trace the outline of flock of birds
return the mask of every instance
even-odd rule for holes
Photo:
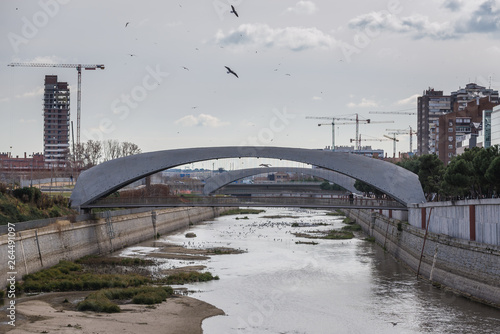
[[[232,74],[237,78],[239,78],[238,74],[231,69],[230,67],[226,66],[225,67],[226,69],[228,74]],[[237,17],[239,17],[239,15],[234,6],[232,4],[230,13],[232,13]],[[130,23],[131,22],[126,22],[125,24],[125,28],[127,28]],[[182,68],[189,71],[189,68],[185,67],[187,66],[182,66]],[[129,56],[137,56],[134,54],[129,54]],[[17,11],[17,8],[16,9]]]

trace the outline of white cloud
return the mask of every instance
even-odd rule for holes
[[[0,98],[0,102],[9,102],[10,100],[10,98],[8,97],[4,97],[6,98]]]
[[[407,98],[403,99],[400,100],[395,103],[398,105],[416,105],[417,101],[417,98],[422,95],[416,94],[413,95]]]
[[[377,32],[386,31],[400,33],[410,33],[416,38],[429,37],[436,40],[456,38],[457,36],[453,26],[450,22],[445,22],[439,23],[430,21],[428,17],[417,14],[405,17],[399,17],[386,12],[381,11],[361,15],[349,21],[348,25],[350,28],[368,31],[372,34],[376,34]]]
[[[175,124],[179,124],[186,127],[198,126],[213,127],[219,127],[229,125],[229,122],[223,122],[216,117],[206,114],[199,114],[198,116],[192,115],[188,115],[180,119],[175,121]]]
[[[32,90],[33,91],[26,92],[22,94],[19,94],[14,97],[18,98],[30,98],[34,97],[43,96],[44,88],[42,87],[37,87]]]
[[[404,17],[393,15],[386,11],[373,12],[361,15],[349,21],[348,28],[364,31],[374,35],[384,31],[398,33],[404,33],[409,34],[418,39],[423,38],[430,38],[436,40],[443,40],[460,38],[464,35],[474,33],[487,33],[498,34],[500,27],[500,11],[495,0],[468,1],[454,0],[447,0],[441,5],[455,14],[448,17],[448,21],[440,22],[433,22],[429,17],[417,13]]]
[[[309,28],[297,27],[273,28],[266,24],[257,23],[255,24],[242,24],[236,29],[230,30],[226,35],[220,30],[216,33],[215,40],[217,44],[236,47],[249,46],[260,48],[266,47],[268,48],[275,47],[283,49],[289,49],[295,51],[299,51],[309,49],[330,49],[334,47],[336,43],[333,37],[314,27]]]
[[[50,56],[38,56],[34,58],[28,59],[23,59],[17,58],[12,62],[27,63],[36,63],[51,64],[55,64],[64,63],[63,59],[54,55]]]
[[[373,101],[374,100],[369,100],[365,98],[362,98],[362,101],[356,104],[356,103],[351,102],[346,105],[350,108],[361,107],[374,107],[378,106],[377,102]]]
[[[296,3],[294,7],[288,7],[285,11],[285,13],[304,14],[309,15],[313,14],[317,11],[317,7],[315,3],[311,1],[300,1]]]
[[[316,101],[320,101],[324,99],[323,98],[318,96],[314,96],[313,95],[312,100]]]

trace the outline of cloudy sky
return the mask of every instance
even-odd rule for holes
[[[305,118],[309,116],[370,119],[377,123],[359,125],[362,138],[384,138],[387,129],[416,129],[416,115],[374,114],[370,111],[391,111],[416,112],[416,98],[430,87],[449,93],[472,82],[500,90],[500,72],[497,68],[500,57],[500,0],[362,0],[347,2],[324,0],[198,0],[152,1],[43,0],[37,1],[1,0],[0,5],[0,152],[12,151],[14,155],[43,151],[43,129],[42,100],[44,75],[53,74],[71,85],[71,116],[76,130],[76,105],[77,71],[70,68],[43,68],[7,67],[10,62],[27,62],[69,64],[105,64],[105,70],[82,71],[82,92],[81,139],[134,141],[144,152],[177,148],[240,145],[264,145],[309,148],[323,148],[331,143],[331,126],[316,126],[331,121]],[[351,145],[350,139],[355,137],[355,125],[347,124],[335,126],[337,145]],[[363,143],[392,154],[392,141],[367,141]],[[400,136],[397,151],[409,151],[409,136]],[[225,65],[230,67],[239,77],[226,73]],[[239,17],[230,11],[233,4]]]

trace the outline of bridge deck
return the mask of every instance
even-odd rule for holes
[[[346,208],[379,209],[408,210],[401,203],[392,200],[356,198],[352,203],[347,199],[343,198],[323,198],[313,197],[277,196],[257,197],[253,196],[249,197],[213,197],[209,196],[195,197],[153,197],[131,198],[114,198],[112,197],[100,199],[82,207],[86,209],[97,208],[126,207],[191,207],[195,206],[206,207],[216,207],[220,206],[237,207],[299,207],[322,208]]]

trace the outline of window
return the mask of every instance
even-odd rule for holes
[[[453,157],[453,153],[449,152],[451,153],[448,153],[448,157],[451,157],[449,158]]]
[[[453,126],[453,121],[451,120],[449,120],[449,125],[450,127]]]
[[[448,130],[448,132],[453,132],[453,127],[449,127]]]
[[[449,146],[448,144],[448,149],[453,149],[453,145],[451,143]]]
[[[448,138],[449,142],[453,142],[453,136],[449,136]]]

